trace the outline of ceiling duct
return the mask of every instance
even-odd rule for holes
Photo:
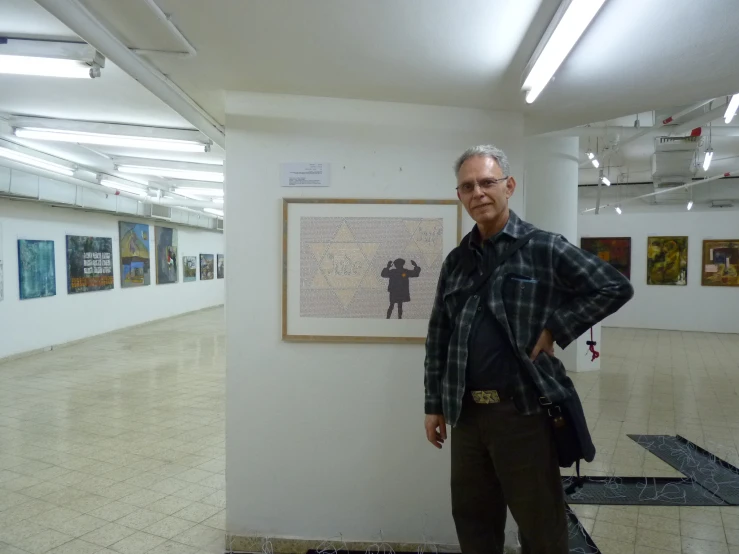
[[[652,178],[656,188],[672,187],[684,184],[692,180],[696,169],[694,163],[696,152],[700,145],[701,137],[663,137],[655,137],[655,151],[652,157]]]

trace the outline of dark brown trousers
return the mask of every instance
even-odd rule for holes
[[[459,541],[463,554],[500,554],[504,553],[505,525],[508,506],[519,528],[523,554],[565,554],[569,552],[564,494],[550,424],[545,415],[524,416],[518,412],[512,401],[486,405],[478,405],[466,400],[458,425],[452,429],[451,452],[451,485],[453,514]]]

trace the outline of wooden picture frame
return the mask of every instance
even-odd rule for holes
[[[462,205],[455,200],[333,199],[295,199],[283,199],[283,251],[282,338],[286,341],[315,342],[401,343],[418,344],[425,342],[428,322],[441,266],[448,253],[461,242]]]

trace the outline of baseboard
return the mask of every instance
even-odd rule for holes
[[[274,554],[304,554],[309,550],[323,550],[327,552],[333,552],[332,548],[326,548],[326,543],[332,543],[337,552],[353,551],[364,552],[378,552],[377,542],[323,541],[280,538],[270,538],[266,539],[262,536],[251,536],[227,535],[225,547],[227,552],[261,553],[266,551],[264,547],[267,539],[271,545]],[[396,552],[436,552],[437,545],[417,543],[405,543],[383,542],[383,545],[389,546]],[[460,553],[459,547],[446,547],[438,546],[438,553]]]
[[[65,348],[76,345],[114,333],[137,328],[154,323],[169,319],[173,319],[196,313],[223,307],[223,303],[171,316],[158,318],[98,334],[88,336],[83,338],[30,350],[0,358],[0,365],[7,362],[25,358],[37,354]]]

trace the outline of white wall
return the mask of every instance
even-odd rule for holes
[[[228,529],[230,533],[322,539],[342,534],[345,540],[376,540],[381,529],[386,541],[422,541],[425,527],[427,538],[446,543],[455,543],[449,495],[449,447],[439,452],[426,442],[423,429],[423,345],[301,344],[281,342],[282,196],[353,198],[398,198],[455,199],[453,161],[467,146],[492,141],[509,152],[514,175],[522,175],[522,117],[514,114],[399,104],[234,93],[227,96],[227,240],[230,272],[248,277],[246,283],[227,283],[228,374],[227,379],[227,463]],[[332,163],[331,188],[287,190],[279,187],[280,162],[317,161]],[[521,195],[512,203],[521,212]]]
[[[701,287],[702,263],[702,240],[707,239],[739,239],[739,214],[735,211],[725,212],[718,210],[688,212],[684,208],[680,211],[670,212],[630,213],[625,209],[624,214],[620,216],[609,210],[599,215],[580,215],[578,226],[580,237],[630,236],[632,240],[631,281],[635,291],[634,299],[625,305],[621,310],[604,321],[604,326],[728,333],[739,333],[739,318],[736,313],[739,306],[739,287]],[[688,284],[684,286],[658,286],[646,284],[647,260],[647,236],[688,236]]]
[[[110,331],[223,303],[224,280],[182,282],[182,256],[224,252],[222,233],[185,227],[178,227],[179,283],[156,286],[154,262],[151,267],[151,282],[149,286],[121,289],[120,284],[120,270],[118,221],[122,220],[153,224],[152,220],[145,220],[128,215],[111,215],[54,207],[28,202],[0,200],[0,223],[2,230],[5,284],[4,299],[0,304],[0,358],[27,351],[57,345]],[[68,295],[66,269],[66,237],[74,235],[109,237],[113,239],[114,289]],[[21,239],[55,240],[56,296],[20,301],[19,295],[17,241]],[[153,255],[154,245],[152,228],[150,244]]]

